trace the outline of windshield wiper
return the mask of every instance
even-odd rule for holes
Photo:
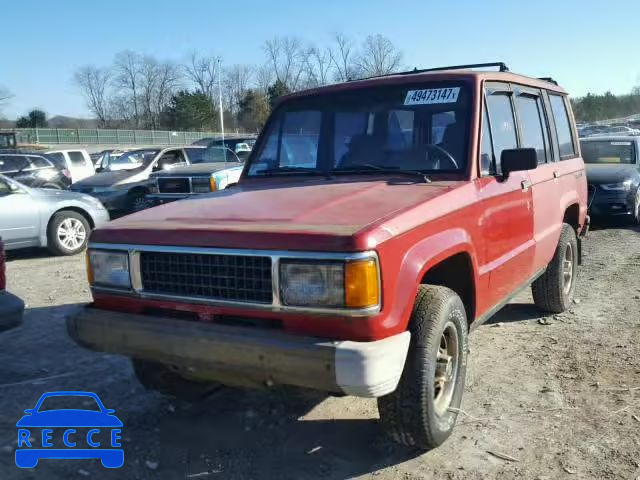
[[[427,174],[418,170],[402,169],[398,167],[384,167],[373,164],[359,164],[346,168],[339,168],[331,170],[331,173],[368,173],[372,172],[391,173],[395,173],[408,174],[418,176],[426,183],[431,183],[431,181]]]
[[[258,170],[254,174],[275,174],[284,173],[282,174],[291,173],[307,173],[315,175],[319,175],[322,173],[314,168],[294,166],[283,166],[285,167],[270,168]]]

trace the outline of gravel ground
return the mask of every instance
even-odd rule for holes
[[[470,336],[471,356],[462,414],[454,434],[444,446],[423,455],[392,444],[379,431],[375,400],[349,398],[331,398],[312,392],[289,389],[270,392],[224,390],[197,404],[180,403],[145,390],[135,380],[129,362],[121,357],[90,352],[77,347],[66,335],[64,317],[91,299],[84,275],[84,257],[52,258],[37,250],[11,254],[8,264],[9,287],[29,304],[23,326],[0,334],[0,479],[151,478],[299,479],[303,478],[452,479],[518,478],[535,479],[640,479],[640,230],[621,226],[592,231],[585,245],[585,263],[580,272],[576,304],[564,315],[543,317],[533,306],[528,291]],[[12,459],[16,443],[16,423],[25,408],[31,408],[43,392],[55,390],[86,390],[96,392],[123,422],[124,468],[108,471],[96,461],[41,461],[35,469],[19,470]]]

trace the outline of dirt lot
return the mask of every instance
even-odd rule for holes
[[[423,455],[390,444],[379,431],[375,401],[350,398],[327,398],[312,392],[262,392],[225,390],[198,404],[180,403],[143,390],[135,379],[127,359],[89,352],[75,346],[67,337],[63,318],[89,300],[82,257],[51,258],[38,251],[11,255],[8,265],[10,288],[29,304],[23,327],[0,334],[0,479],[39,478],[50,480],[72,478],[140,479],[147,478],[304,479],[308,478],[449,479],[510,478],[541,479],[640,479],[640,231],[621,226],[593,231],[585,245],[585,265],[581,268],[576,303],[569,313],[543,318],[530,303],[528,291],[471,336],[471,362],[460,423],[445,446]],[[31,408],[43,392],[54,390],[86,390],[96,392],[123,422],[125,466],[118,470],[106,470],[96,461],[43,461],[33,470],[19,470],[12,459],[16,443],[16,423],[25,408]]]

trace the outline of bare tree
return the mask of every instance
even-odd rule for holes
[[[180,68],[174,62],[163,62],[158,67],[156,101],[156,114],[160,117],[161,113],[165,110],[166,106],[171,102],[171,98],[180,87],[182,79]]]
[[[333,47],[329,49],[331,62],[333,67],[335,80],[343,82],[355,77],[356,73],[355,57],[353,44],[349,38],[342,33],[336,33],[334,39],[334,43]]]
[[[156,124],[154,112],[155,108],[155,97],[157,86],[159,65],[156,59],[150,56],[146,56],[142,58],[140,65],[140,101],[142,108],[142,112],[146,127],[156,128]]]
[[[141,68],[142,60],[140,55],[129,50],[126,50],[116,55],[114,65],[114,86],[126,91],[128,91],[128,96],[133,106],[133,117],[136,128],[140,124],[141,110],[139,104],[140,82]]]
[[[302,43],[297,37],[275,37],[264,42],[263,48],[267,57],[267,62],[273,70],[275,78],[284,84],[292,91],[297,90],[305,67],[307,52],[303,47]]]
[[[380,34],[369,35],[364,41],[358,56],[357,65],[361,76],[387,75],[396,71],[400,68],[402,60],[402,54],[395,46],[390,39]]]
[[[198,91],[208,96],[213,103],[215,96],[215,90],[218,80],[218,72],[220,57],[212,56],[206,57],[200,56],[194,51],[187,62],[184,66],[185,73],[187,77],[195,86]]]
[[[256,69],[255,82],[256,86],[260,92],[264,95],[268,94],[269,87],[275,82],[275,76],[273,70],[269,64],[266,64],[261,66]]]
[[[305,56],[305,63],[304,67],[306,79],[304,83],[309,87],[315,87],[325,85],[329,83],[329,75],[331,68],[331,52],[329,48],[321,49],[315,46],[311,46],[308,50]]]
[[[252,75],[252,66],[236,64],[227,68],[224,73],[224,79],[223,81],[229,108],[234,114],[238,112],[240,102],[244,97],[249,87],[249,85]]]
[[[78,69],[74,75],[74,81],[80,88],[85,99],[88,108],[95,116],[98,120],[99,126],[104,127],[107,125],[108,121],[107,89],[111,78],[111,72],[107,69],[88,65]]]

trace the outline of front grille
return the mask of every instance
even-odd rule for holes
[[[158,185],[159,193],[190,193],[189,179],[187,178],[158,178]]]
[[[182,296],[202,297],[207,299],[272,304],[272,291],[271,258],[267,257],[232,255],[218,255],[183,253],[151,252],[140,252],[140,266],[143,290],[149,293],[166,294]]]

